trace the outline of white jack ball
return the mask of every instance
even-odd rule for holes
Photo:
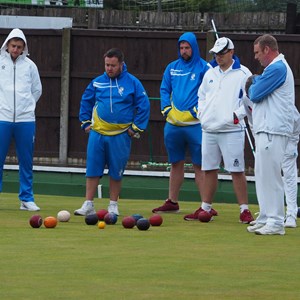
[[[61,210],[63,211],[59,211],[57,215],[57,219],[61,222],[67,222],[69,221],[71,216],[70,212],[66,210]]]

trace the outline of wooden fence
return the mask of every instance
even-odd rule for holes
[[[64,17],[73,17],[73,28],[106,29],[145,30],[162,30],[206,32],[211,29],[211,19],[214,19],[220,31],[225,32],[243,32],[260,33],[264,32],[281,33],[285,33],[288,23],[289,33],[300,33],[300,28],[297,24],[294,5],[287,13],[267,12],[221,13],[199,13],[189,12],[185,13],[169,12],[142,11],[138,12],[133,11],[111,10],[105,10],[92,8],[46,7],[31,6],[30,8],[12,7],[0,7],[0,15],[37,16]]]
[[[139,165],[140,161],[168,162],[163,140],[163,134],[164,120],[160,114],[159,89],[163,72],[168,63],[177,58],[177,41],[182,32],[121,31],[74,29],[66,29],[62,30],[24,30],[28,40],[30,56],[39,68],[43,86],[43,94],[37,106],[37,125],[35,159],[36,164],[84,165],[86,152],[87,136],[81,131],[78,116],[81,95],[91,79],[105,71],[102,57],[105,51],[112,47],[119,47],[124,51],[129,72],[138,77],[142,82],[151,98],[151,113],[148,131],[138,140],[134,140],[132,147],[131,161],[133,165]],[[285,55],[293,70],[296,81],[297,104],[300,108],[300,35],[275,35],[279,42],[280,49]],[[222,36],[226,35],[234,41],[236,52],[244,65],[248,66],[253,73],[260,73],[262,69],[253,57],[253,42],[257,34],[243,34],[221,33]],[[196,33],[203,57],[209,59],[207,51],[212,46],[213,40],[212,33]],[[246,148],[246,167],[253,168],[253,156],[247,143]],[[10,30],[6,29],[0,29],[0,40],[3,41]],[[15,155],[12,148],[7,163],[15,162]]]

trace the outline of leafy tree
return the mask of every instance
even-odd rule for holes
[[[287,1],[277,0],[268,1],[266,0],[253,0],[254,4],[257,11],[274,11],[272,12],[278,11],[278,12],[282,11],[286,9]]]
[[[262,11],[285,12],[286,10],[287,3],[297,3],[298,10],[300,10],[300,0],[104,0],[104,8],[109,9],[134,10],[144,10],[155,11],[159,8],[163,11],[198,12],[238,12]]]

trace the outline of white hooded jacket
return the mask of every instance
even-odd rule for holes
[[[0,59],[0,121],[13,122],[26,122],[35,121],[35,113],[36,103],[39,99],[42,93],[42,87],[38,70],[34,62],[27,57],[28,53],[28,46],[24,33],[19,29],[13,29],[7,37],[1,48]],[[13,38],[21,38],[25,43],[25,47],[23,52],[14,62],[10,55],[7,51],[7,42]]]
[[[250,70],[241,64],[238,58],[234,55],[232,64],[224,73],[217,64],[215,60],[211,63],[213,67],[206,72],[198,91],[198,117],[200,120],[203,131],[216,133],[227,132],[244,131],[245,129],[244,117],[247,115],[244,107],[243,100],[246,96],[244,88],[246,80],[251,74]],[[234,122],[233,113],[235,113],[239,119],[239,123],[235,124]]]

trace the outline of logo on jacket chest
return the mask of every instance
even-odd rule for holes
[[[125,87],[119,87],[118,90],[119,95],[122,96],[123,96],[124,88]]]

